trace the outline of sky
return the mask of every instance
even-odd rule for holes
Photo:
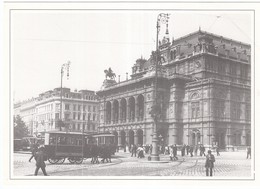
[[[104,70],[110,67],[122,81],[126,79],[126,72],[131,73],[131,68],[137,59],[141,57],[148,59],[150,57],[151,51],[155,50],[156,28],[156,23],[157,15],[161,12],[155,11],[120,11],[108,10],[104,11],[84,10],[79,11],[57,10],[48,11],[44,10],[22,10],[18,11],[12,11],[11,20],[11,76],[13,96],[15,102],[25,100],[33,97],[37,97],[40,93],[60,87],[61,77],[60,72],[62,64],[71,61],[69,80],[65,75],[63,78],[63,86],[70,88],[74,91],[75,89],[79,90],[86,89],[95,91],[100,90],[105,77]],[[227,12],[217,11],[167,11],[170,15],[169,26],[169,32],[170,38],[174,37],[175,39],[196,31],[201,27],[201,30],[209,32],[236,40],[251,44],[253,39],[252,36],[253,28],[252,14],[248,12],[231,11]],[[162,25],[160,32],[159,38],[163,37],[165,33],[165,25]]]

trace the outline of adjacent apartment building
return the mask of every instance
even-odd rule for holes
[[[53,130],[60,130],[60,129],[68,131],[85,132],[97,132],[99,115],[98,100],[97,96],[94,91],[86,90],[72,91],[68,88],[63,88],[62,91],[62,101],[61,98],[60,88],[56,88],[53,90],[47,91],[34,98],[14,104],[14,115],[20,115],[28,128],[30,135],[36,135],[41,132]],[[60,128],[59,119],[60,121],[60,114],[62,115],[61,118],[64,124],[62,128]],[[60,111],[60,107],[61,100],[62,102],[62,111]]]

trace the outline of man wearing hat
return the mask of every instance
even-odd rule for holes
[[[48,160],[47,159],[45,154],[45,150],[44,146],[40,146],[39,151],[38,149],[38,153],[37,151],[35,155],[36,163],[36,165],[35,174],[33,175],[37,176],[39,170],[41,167],[42,173],[43,171],[44,176],[49,176],[46,172],[46,168],[45,170],[46,165],[44,161]]]
[[[213,176],[212,175],[212,171],[214,166],[215,158],[213,154],[211,154],[211,150],[208,150],[208,153],[206,157],[206,161],[205,165],[206,171],[206,176]],[[209,171],[210,171],[210,175],[209,175]]]

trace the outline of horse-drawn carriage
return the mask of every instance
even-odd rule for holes
[[[86,134],[75,132],[67,132],[58,131],[54,132],[45,132],[45,150],[48,160],[52,164],[61,164],[67,159],[71,163],[81,164],[84,159],[91,158],[95,155],[101,156],[101,149],[105,148],[109,149],[109,154],[114,154],[116,149],[114,142],[114,135],[109,133],[95,134]]]

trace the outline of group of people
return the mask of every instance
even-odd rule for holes
[[[105,163],[105,160],[108,164],[109,163],[113,162],[111,160],[112,150],[112,146],[106,145],[99,146],[95,145],[92,145],[90,149],[91,153],[90,153],[92,157],[91,158],[91,163],[94,164],[99,164],[99,160],[98,157],[102,158],[101,159],[101,162],[104,163]]]
[[[144,158],[145,157],[144,153],[145,155],[145,148],[140,145],[136,146],[138,145],[132,144],[129,150],[130,150],[131,154],[131,158],[132,157],[134,156],[135,158],[137,154],[137,158]]]

